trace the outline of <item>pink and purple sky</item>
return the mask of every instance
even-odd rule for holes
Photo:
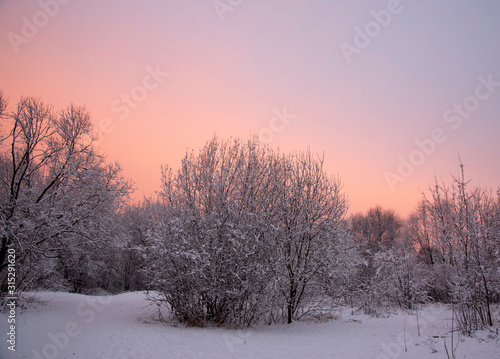
[[[161,164],[178,165],[187,149],[199,149],[215,133],[224,138],[257,136],[284,151],[311,149],[324,154],[327,171],[341,176],[351,203],[351,212],[362,211],[378,204],[405,215],[412,211],[435,176],[448,182],[451,174],[456,174],[459,154],[473,183],[496,190],[500,182],[500,2],[493,0],[396,1],[340,0],[221,0],[135,1],[86,0],[0,0],[0,87],[13,106],[23,95],[39,97],[59,109],[71,103],[85,106],[91,111],[96,128],[103,133],[99,145],[109,160],[121,162],[125,175],[135,182],[137,200],[159,190]]]

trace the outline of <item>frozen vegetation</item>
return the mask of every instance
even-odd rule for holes
[[[260,142],[256,136],[247,140],[211,138],[200,151],[188,151],[178,167],[162,166],[161,189],[156,197],[133,203],[128,199],[133,187],[116,164],[110,164],[94,145],[91,117],[85,108],[72,105],[58,112],[37,98],[24,98],[11,110],[0,92],[0,116],[2,123],[0,162],[0,279],[2,311],[2,358],[154,358],[169,357],[340,358],[453,357],[498,358],[498,305],[500,301],[500,192],[469,185],[462,162],[449,183],[434,181],[407,219],[377,205],[363,213],[348,214],[349,201],[340,177],[326,174],[323,157],[309,151],[286,153]],[[19,311],[18,293],[36,293],[24,311]],[[102,292],[115,296],[83,296]]]

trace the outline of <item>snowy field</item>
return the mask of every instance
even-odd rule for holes
[[[443,345],[446,340],[451,355],[451,311],[443,305],[426,306],[419,314],[420,337],[417,330],[416,316],[401,313],[375,319],[364,315],[352,315],[348,309],[335,315],[336,319],[321,323],[296,322],[290,325],[263,325],[252,329],[232,330],[217,328],[192,328],[172,322],[158,322],[158,309],[145,299],[144,293],[127,293],[108,297],[88,296],[64,293],[44,292],[33,294],[44,302],[18,314],[16,352],[7,350],[6,335],[2,335],[0,358],[52,358],[95,359],[218,358],[306,358],[372,358],[376,359],[401,358],[448,358]],[[493,330],[479,331],[474,338],[454,337],[456,348],[456,358],[500,359],[500,338]],[[7,319],[6,314],[0,314],[2,333],[6,333]]]

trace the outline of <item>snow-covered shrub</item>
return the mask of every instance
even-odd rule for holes
[[[458,323],[461,331],[466,335],[470,335],[479,328],[493,325],[493,320],[491,306],[498,296],[498,284],[499,280],[498,271],[500,263],[498,253],[498,203],[490,193],[480,188],[470,189],[464,175],[463,164],[459,176],[453,178],[453,184],[449,186],[437,184],[431,190],[431,199],[427,200],[428,211],[431,218],[431,228],[434,244],[439,249],[444,262],[440,265],[446,267],[449,278],[450,295],[451,299],[456,305]]]
[[[426,302],[428,298],[427,293],[429,280],[424,265],[419,262],[415,250],[409,243],[401,241],[386,251],[377,253],[375,260],[377,269],[377,273],[374,280],[382,290],[391,302],[396,303],[401,307],[409,309],[413,309],[416,304]]]
[[[353,234],[355,239],[359,246],[359,251],[360,255],[363,260],[358,266],[358,270],[354,277],[353,298],[349,304],[354,307],[357,306],[363,313],[371,315],[379,315],[379,309],[398,303],[389,293],[397,290],[394,286],[392,281],[388,282],[382,273],[380,266],[385,262],[381,259],[387,257],[387,254],[400,239],[400,232],[403,225],[403,222],[395,212],[378,206],[369,209],[366,213],[357,213],[351,216],[350,221]]]
[[[167,167],[163,168],[161,207],[157,229],[148,238],[148,275],[153,279],[152,288],[160,292],[179,319],[199,326],[208,322],[246,325],[263,320],[278,320],[284,317],[289,322],[298,317],[308,305],[327,292],[323,279],[334,274],[332,267],[340,266],[344,238],[337,231],[347,207],[339,180],[327,176],[323,169],[323,162],[309,153],[284,155],[260,144],[256,138],[244,143],[237,141],[222,141],[215,137],[198,154],[188,153],[176,175]]]

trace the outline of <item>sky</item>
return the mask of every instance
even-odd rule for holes
[[[435,178],[448,183],[457,170],[460,157],[473,184],[496,190],[500,184],[500,3],[496,0],[393,0],[385,1],[371,0],[221,0],[135,1],[85,0],[0,0],[0,87],[12,107],[22,96],[36,96],[60,109],[72,103],[86,106],[101,137],[97,144],[110,161],[119,161],[127,177],[135,182],[135,199],[153,195],[160,189],[160,168],[163,163],[177,168],[186,150],[199,149],[215,134],[223,138],[259,136],[262,141],[285,152],[311,150],[323,155],[327,172],[341,177],[350,200],[350,212],[364,211],[375,205],[393,209],[403,215],[410,214]]]

